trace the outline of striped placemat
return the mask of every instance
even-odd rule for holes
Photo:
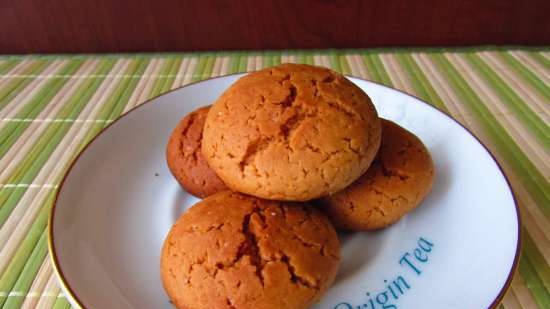
[[[507,294],[499,308],[514,309],[550,308],[550,103],[550,48],[473,49],[334,50],[322,51],[244,52],[164,54],[49,56],[0,56],[0,308],[70,308],[69,304],[60,290],[47,254],[46,224],[55,191],[65,171],[78,152],[103,128],[122,114],[151,97],[194,81],[237,72],[251,71],[283,62],[296,62],[323,65],[347,74],[375,81],[404,91],[419,97],[448,113],[476,134],[496,156],[512,183],[522,211],[523,251],[518,271]]]

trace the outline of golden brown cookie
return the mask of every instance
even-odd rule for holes
[[[233,84],[215,103],[208,114],[204,130],[203,153],[212,168],[231,189],[266,199],[297,201],[304,201],[320,197],[337,191],[350,184],[366,171],[378,149],[380,141],[380,122],[372,102],[362,90],[341,75],[328,69],[308,65],[284,64],[246,75]]]
[[[434,178],[434,164],[428,151],[421,141],[414,135],[391,121],[381,119],[382,127],[382,139],[380,149],[376,158],[369,168],[367,172],[351,185],[339,192],[320,200],[329,217],[337,227],[354,230],[369,230],[382,228],[394,223],[418,205],[430,191]]]
[[[204,125],[210,106],[207,106],[196,110],[185,116],[171,134],[167,147],[166,154],[167,162],[170,170],[177,180],[186,191],[198,197],[203,198],[213,194],[227,189],[224,183],[210,167],[204,158],[201,151],[202,135]]]
[[[161,274],[164,287],[173,303],[180,309],[203,309],[207,308],[226,309],[305,309],[317,301],[333,282],[340,261],[340,245],[334,228],[325,215],[305,204],[264,200],[234,192],[225,191],[211,196],[196,204],[180,217],[172,228],[164,243],[161,259]]]

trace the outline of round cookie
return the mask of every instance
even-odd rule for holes
[[[328,69],[308,65],[284,64],[246,75],[233,84],[213,105],[206,119],[202,151],[210,165],[230,189],[266,199],[294,201],[306,201],[333,193],[349,185],[367,170],[378,149],[380,141],[380,122],[370,98],[359,88],[341,75]]]
[[[211,196],[196,204],[180,217],[172,228],[164,243],[161,258],[161,273],[163,284],[172,302],[180,309],[202,309],[206,308],[227,309],[305,309],[315,303],[334,281],[340,258],[340,246],[334,227],[322,212],[303,204],[265,200],[229,191],[225,191]]]
[[[203,198],[213,194],[227,189],[224,183],[210,167],[201,152],[202,136],[203,129],[206,117],[210,108],[211,107],[207,106],[193,111],[182,119],[172,133],[167,145],[166,156],[169,169],[177,180],[186,191],[198,197]]]
[[[434,164],[428,151],[421,141],[414,135],[391,121],[381,119],[382,127],[382,139],[379,152],[367,172],[351,185],[341,191],[320,200],[330,219],[337,227],[353,230],[369,230],[382,228],[394,223],[418,205],[430,191],[434,178]]]

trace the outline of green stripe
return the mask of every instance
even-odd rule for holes
[[[22,242],[18,247],[15,253],[3,274],[0,277],[0,291],[10,291],[17,280],[27,261],[32,254],[40,238],[44,233],[50,208],[53,201],[54,195],[50,194],[49,198],[46,201]],[[6,300],[1,300],[0,307],[4,302]]]
[[[215,61],[215,57],[211,55],[208,55],[206,61],[205,66],[202,73],[201,79],[207,79],[211,77],[213,70]]]
[[[457,94],[460,98],[462,103],[472,112],[477,121],[484,130],[497,150],[508,166],[510,166],[531,195],[539,207],[541,207],[547,218],[550,218],[550,186],[545,179],[522,151],[515,143],[507,132],[500,124],[462,77],[447,58],[439,54],[431,54],[430,56],[438,66],[440,71],[446,76],[446,80],[455,88]]]
[[[247,70],[248,56],[244,54],[240,54],[239,57],[239,61],[238,72],[247,72]]]
[[[538,276],[541,280],[547,292],[550,292],[550,267],[542,255],[531,237],[525,228],[523,228],[523,256],[528,256],[531,263],[536,271]]]
[[[207,63],[208,57],[206,56],[200,56],[198,60],[197,67],[196,65],[195,70],[193,73],[192,82],[198,81],[203,79],[203,73],[205,69]]]
[[[53,309],[70,309],[71,307],[70,303],[64,298],[57,298],[52,308]]]
[[[398,53],[395,56],[400,64],[404,69],[407,74],[408,78],[411,82],[416,93],[421,98],[428,102],[439,109],[448,112],[448,111],[443,101],[436,92],[432,86],[424,73],[410,54]]]
[[[365,54],[361,56],[365,65],[370,80],[381,83],[382,78],[379,73],[376,69],[375,65],[370,56]]]
[[[265,52],[263,56],[262,68],[271,67],[273,66],[273,56],[271,52]]]
[[[549,60],[544,56],[541,54],[537,52],[527,52],[529,53],[525,53],[541,65],[547,70],[549,70],[550,68],[550,60]]]
[[[124,108],[139,82],[139,79],[120,79],[117,86],[112,91],[101,108],[96,117],[96,119],[108,119],[112,120],[116,119],[111,115],[119,115]],[[134,60],[129,64],[124,74],[133,75],[143,75],[151,61],[142,57]],[[95,136],[108,124],[100,123],[94,123],[82,140],[81,144],[79,146],[77,153]]]
[[[66,102],[61,110],[56,117],[59,119],[64,119],[67,114],[63,112],[68,108],[72,108],[75,102],[81,102],[81,105],[85,103],[81,101],[81,94],[93,94],[98,87],[90,87],[90,85],[99,85],[103,78],[91,79],[84,79],[75,92],[71,98]],[[30,124],[26,122],[24,126],[19,126],[12,130],[10,135],[5,134],[6,136],[4,141],[0,147],[0,156],[3,156],[5,153],[13,144],[25,130]],[[106,60],[98,66],[94,72],[94,74],[104,74],[108,72],[113,62],[112,60]],[[8,130],[0,132],[0,137],[4,133]],[[47,101],[44,105],[47,105]],[[61,86],[58,88],[61,89]]]
[[[195,82],[202,79],[202,74],[204,70],[207,60],[207,56],[199,56],[197,64],[193,73],[192,72],[192,77],[191,81],[194,82]]]
[[[228,74],[233,74],[238,72],[239,68],[239,54],[237,53],[235,53],[230,56],[230,60],[228,68]]]
[[[158,75],[155,79],[149,93],[146,97],[146,99],[149,99],[156,96],[160,93],[165,81],[165,77],[163,76],[167,75],[170,70],[173,63],[172,59],[165,59],[163,64],[160,70],[157,74]]]
[[[464,56],[471,64],[472,62],[474,68],[493,89],[496,93],[506,105],[529,131],[531,131],[533,134],[546,149],[550,149],[550,127],[539,117],[529,107],[493,70],[478,56],[473,54],[464,54]]]
[[[339,58],[337,54],[331,54],[329,57],[331,68],[335,71],[342,73],[342,67],[340,63]]]
[[[171,90],[174,86],[174,82],[178,73],[180,66],[181,68],[182,59],[175,59],[171,69],[168,73],[169,77],[167,77],[163,86],[161,89],[161,93],[167,92],[167,91]]]
[[[17,114],[15,118],[35,118],[47,105],[69,79],[65,77],[66,78],[53,79],[46,83],[42,87],[24,106]],[[4,145],[6,139],[13,134],[19,134],[27,128],[31,124],[28,122],[9,122],[0,132],[0,145]],[[77,71],[84,61],[79,60],[68,63],[58,74],[71,74]]]
[[[25,89],[24,88],[37,78],[31,77],[26,77],[24,78],[10,79],[8,83],[3,85],[0,89],[0,110],[4,108],[9,102]],[[34,75],[39,74],[46,69],[47,66],[52,63],[48,61],[38,62],[32,64],[23,71],[23,74],[28,75]]]
[[[110,111],[106,118],[116,120],[121,116],[123,111],[127,105],[132,94],[137,85],[137,80],[132,82],[131,82],[120,88],[122,91],[121,93],[119,92],[113,94],[113,104],[108,106],[113,108],[105,108],[104,113]],[[143,74],[143,70],[144,70],[146,66],[138,64],[135,69],[136,69],[134,74],[138,74],[139,75]],[[101,125],[106,126],[106,123]],[[140,104],[144,102],[137,102]]]
[[[523,255],[520,260],[519,269],[520,273],[524,280],[535,301],[539,306],[541,308],[550,308],[550,295],[543,285],[542,281],[540,279],[537,275],[537,270],[533,266],[528,256]]]
[[[8,178],[7,183],[31,183],[55,149],[66,133],[71,127],[72,123],[51,123],[41,135],[37,142],[15,169],[12,175]],[[63,119],[76,119],[80,113],[99,86],[104,78],[90,79],[86,80],[79,86],[75,92],[55,117]],[[0,225],[4,224],[12,210],[20,199],[24,192],[18,191],[13,191],[19,193],[4,197],[0,191],[0,204],[5,204],[0,209]],[[114,63],[114,60],[106,59],[100,67],[95,71],[99,73],[108,72]]]
[[[6,60],[4,63],[0,64],[0,74],[5,74],[9,72],[12,69],[19,63],[22,61],[12,59],[10,60]]]
[[[363,55],[363,59],[367,67],[369,74],[374,81],[388,86],[392,86],[391,80],[388,75],[382,62],[378,55],[374,54],[366,53],[368,54]]]
[[[342,74],[347,75],[351,75],[352,71],[351,70],[348,62],[345,56],[343,55],[339,55],[341,70],[342,68]]]
[[[164,89],[165,85],[170,79],[167,77],[173,70],[173,68],[176,62],[176,59],[168,59],[166,60],[165,60],[163,65],[158,75],[161,75],[157,77],[149,94],[147,97],[148,99],[154,97],[158,96],[162,91]],[[171,81],[173,81],[172,77]]]
[[[308,54],[305,55],[305,63],[310,65],[314,65],[314,59],[313,55],[308,53]]]
[[[47,253],[47,233],[45,229],[33,250],[13,287],[12,286],[11,291],[28,293],[31,286],[40,268],[43,263]],[[9,297],[2,307],[6,309],[13,308],[19,308],[26,297],[22,296],[20,297]],[[0,307],[5,299],[0,298]]]
[[[64,108],[70,107],[81,98],[78,96],[87,88],[87,94],[93,94],[97,89],[97,87],[104,78],[104,77],[94,79],[87,79],[83,80],[81,84],[77,89],[71,100],[65,103]],[[29,125],[31,124],[27,122],[25,126],[19,126],[14,130],[6,138],[0,146],[0,157],[3,157],[8,150],[20,137]],[[97,67],[93,74],[105,74],[109,71],[113,64],[113,60],[106,60]],[[58,119],[63,119],[63,109],[57,116]],[[90,87],[90,85],[94,85],[95,83],[96,87]],[[0,132],[0,136],[1,136],[3,132]],[[81,102],[82,105],[86,102]]]
[[[296,59],[296,62],[302,64],[306,63],[306,56],[304,52],[302,51],[303,52],[298,52]]]
[[[266,52],[262,58],[263,58],[262,67],[263,68],[271,67],[276,65],[275,62],[276,61],[275,59],[276,57],[274,52]]]
[[[514,57],[507,52],[498,52],[497,55],[519,76],[528,84],[531,86],[541,94],[548,104],[550,100],[550,88],[535,74]]]
[[[282,63],[282,57],[281,59],[282,53],[280,52],[274,52],[273,55],[273,61],[272,65],[274,66],[279,65]]]

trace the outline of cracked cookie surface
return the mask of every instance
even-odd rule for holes
[[[380,143],[380,124],[375,108],[368,96],[359,88],[341,75],[328,69],[308,65],[284,64],[246,75],[236,82],[216,101],[206,119],[202,151],[207,161],[220,177],[231,189],[266,199],[296,201],[306,201],[335,192],[347,186],[364,173],[374,158]]]
[[[382,129],[382,139],[380,149],[375,159],[365,174],[348,187],[319,201],[334,224],[339,228],[354,230],[369,230],[382,228],[394,223],[420,203],[431,189],[435,174],[434,164],[428,151],[419,138],[405,129],[390,121],[381,119]]]
[[[203,198],[213,194],[227,189],[227,187],[214,171],[210,167],[204,158],[201,150],[203,130],[204,125],[210,106],[207,106],[194,111],[184,117],[173,131],[167,144],[166,157],[169,169],[180,184],[186,191],[198,197]]]
[[[180,309],[202,309],[206,308],[227,309],[306,309],[317,301],[333,282],[340,260],[340,245],[334,228],[324,214],[308,205],[289,202],[269,201],[229,191],[225,191],[209,197],[193,206],[177,220],[165,241],[161,258],[161,274],[164,286],[173,303]]]

